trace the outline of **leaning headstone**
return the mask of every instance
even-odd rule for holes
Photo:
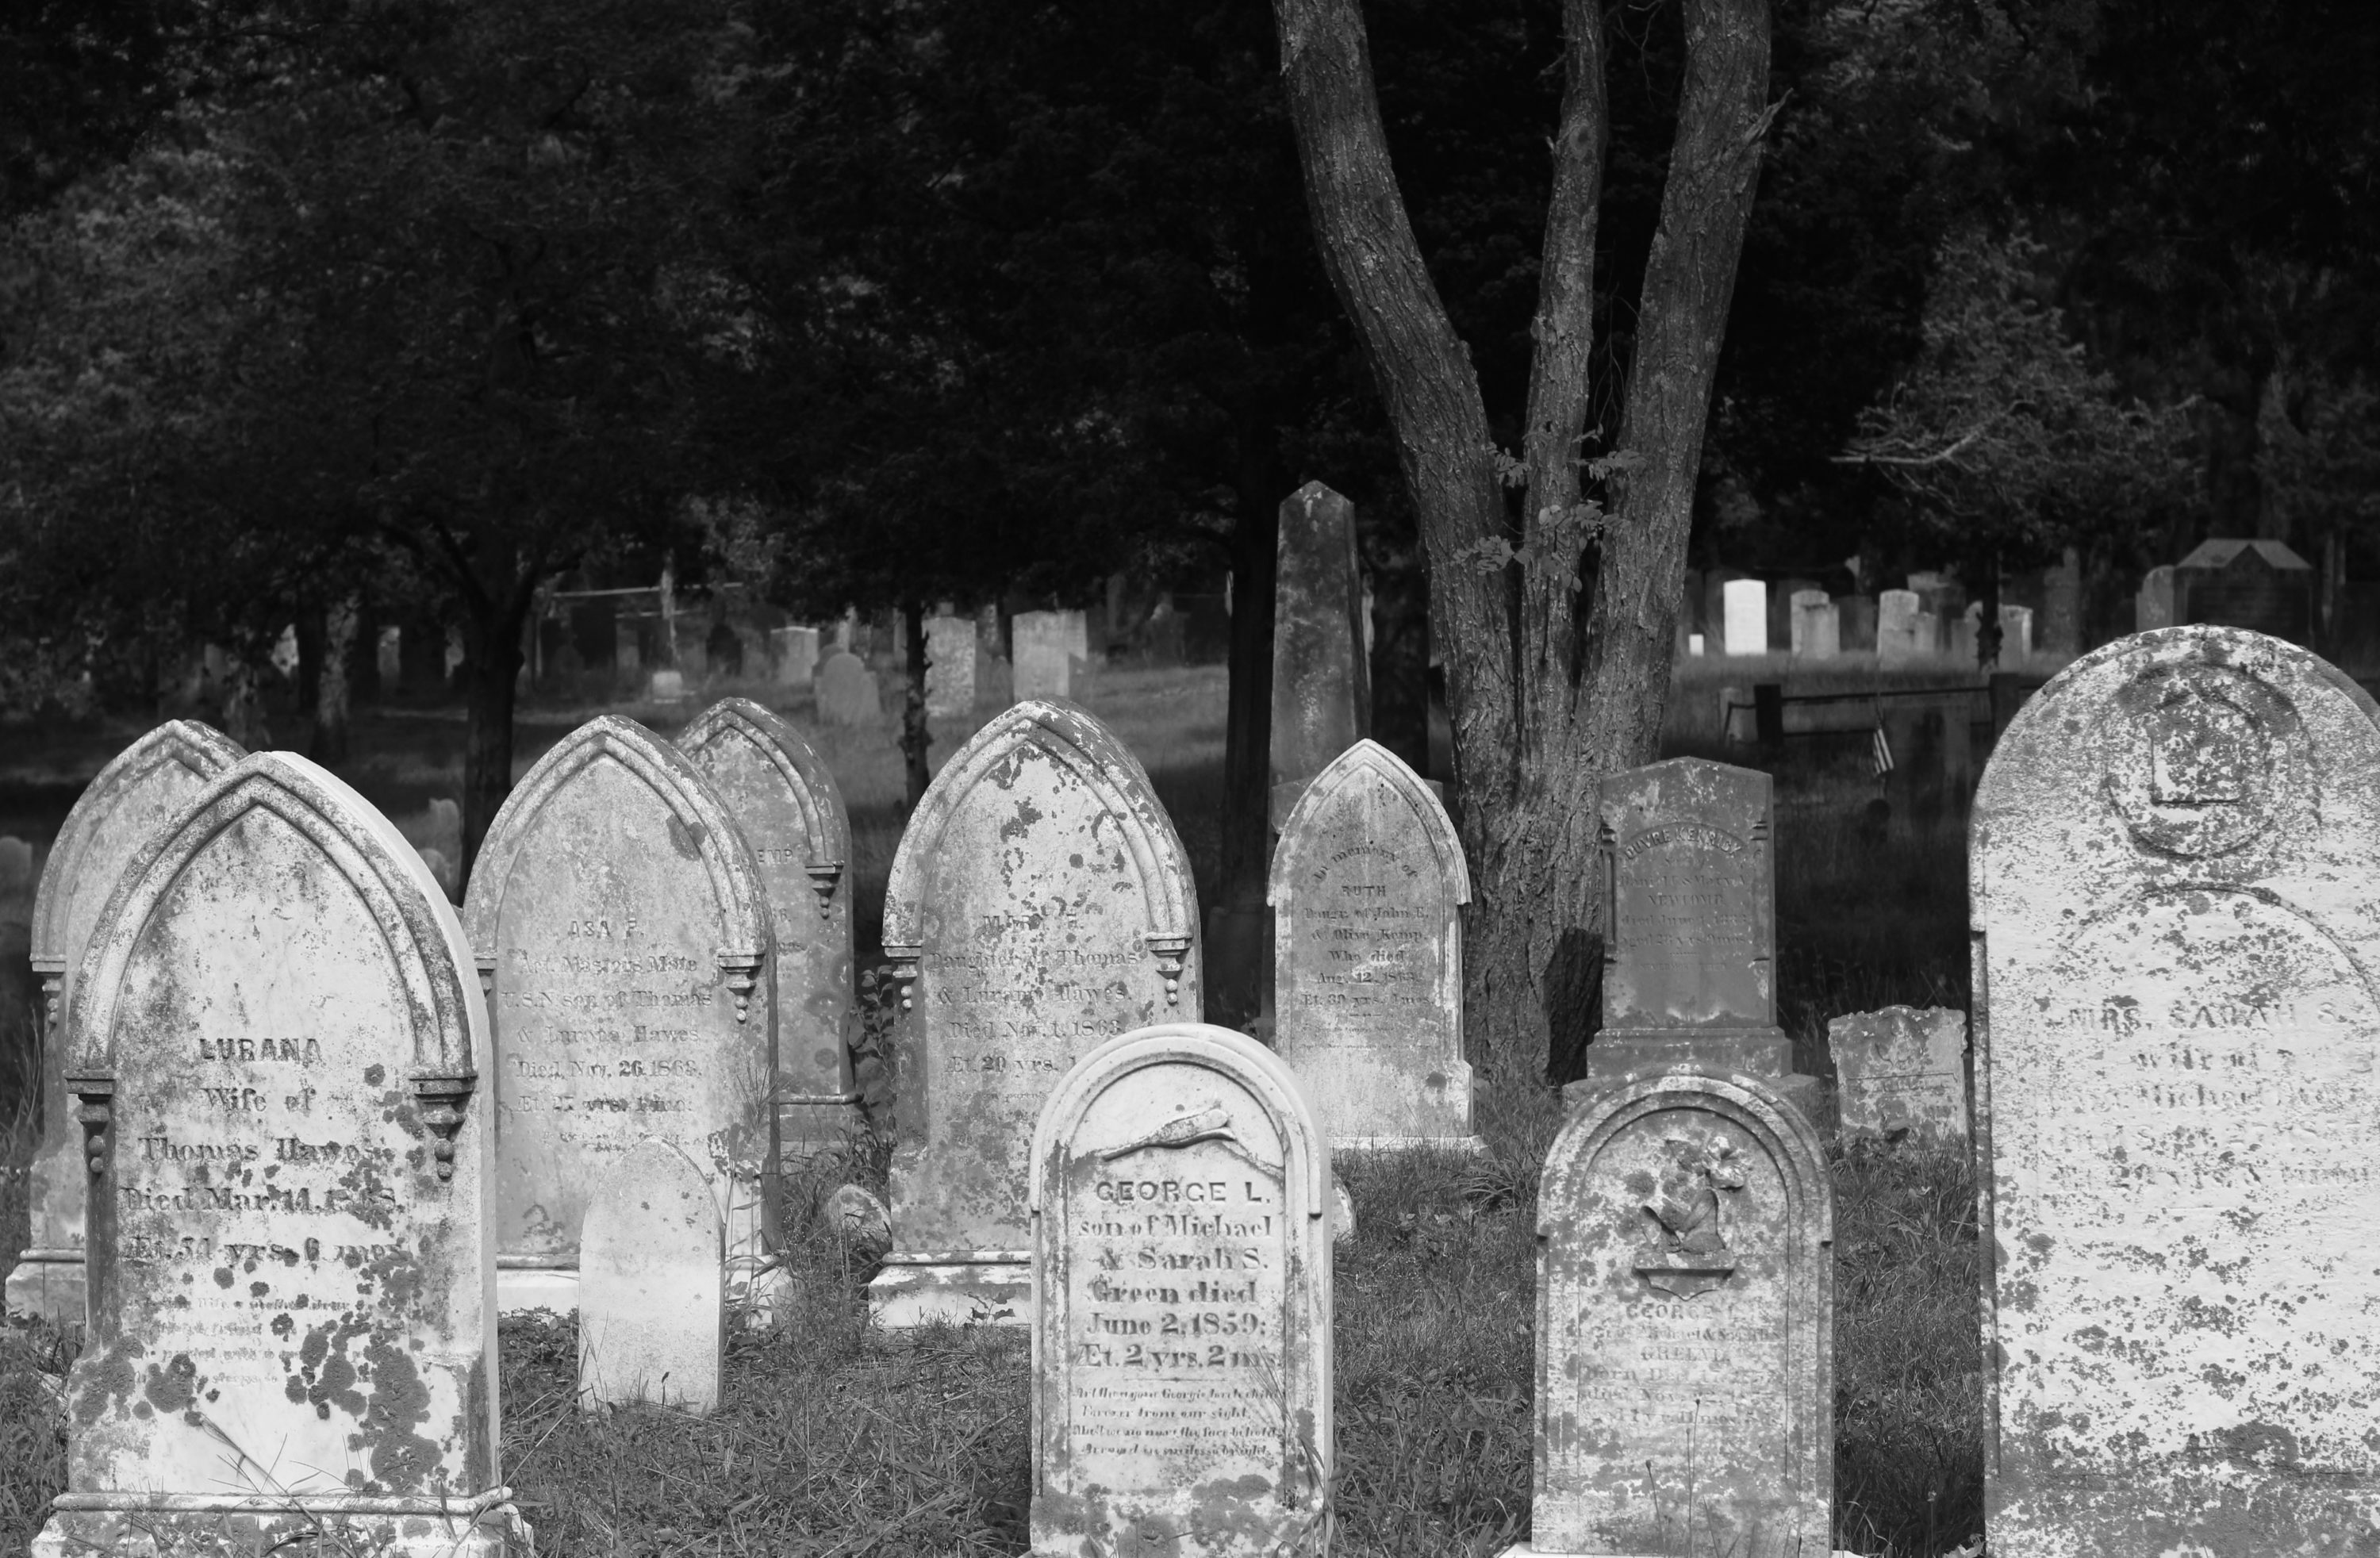
[[[1202,1024],[1169,1023],[1123,1034],[1081,1059],[1054,1090],[1033,1136],[1034,1315],[1032,1547],[1036,1552],[1171,1554],[1249,1558],[1323,1551],[1333,1457],[1330,1152],[1294,1080],[1276,1056],[1243,1034]]]
[[[1724,651],[1731,656],[1766,654],[1768,651],[1767,593],[1766,583],[1756,578],[1737,578],[1724,584]]]
[[[844,803],[832,774],[801,734],[779,716],[748,700],[730,699],[712,704],[680,734],[676,744],[710,780],[753,848],[772,917],[777,1027],[776,1114],[781,1166],[789,1171],[847,1146],[862,1122],[850,1048],[856,1032],[850,833]]]
[[[820,633],[818,627],[795,626],[775,629],[771,634],[776,682],[779,686],[799,688],[812,686],[820,656]]]
[[[1635,1077],[1572,1114],[1548,1150],[1539,1192],[1535,1480],[1530,1539],[1509,1554],[1826,1555],[1831,1549],[1834,1438],[1832,1196],[1822,1143],[1804,1117],[1756,1078],[1691,1069]]]
[[[816,695],[819,716],[823,724],[840,726],[864,726],[877,724],[881,713],[880,690],[875,675],[858,655],[844,649],[828,656],[817,676]]]
[[[1279,512],[1269,768],[1271,824],[1277,831],[1308,782],[1339,754],[1369,734],[1371,707],[1354,505],[1319,481],[1307,483],[1281,504]]]
[[[578,1399],[583,1411],[635,1403],[662,1405],[706,1416],[719,1406],[724,1335],[722,1280],[723,1225],[708,1175],[676,1146],[649,1138],[627,1149],[605,1170],[587,1208],[582,1226],[578,1333]]]
[[[245,756],[237,745],[205,724],[175,720],[137,739],[94,776],[68,813],[51,848],[32,905],[29,944],[31,971],[42,984],[40,1133],[27,1174],[30,1237],[6,1282],[6,1308],[13,1314],[36,1314],[60,1323],[80,1324],[85,1317],[85,1207],[87,1178],[82,1161],[82,1134],[64,1077],[64,1020],[83,953],[110,895],[131,861],[216,778]]]
[[[67,1382],[67,1490],[31,1551],[39,1558],[81,1553],[261,1553],[290,1548],[410,1558],[528,1552],[529,1536],[501,1483],[494,1317],[489,1306],[491,1102],[487,1019],[460,925],[395,829],[336,778],[292,753],[249,757],[203,789],[137,858],[93,924],[68,997],[67,1068],[91,1190],[91,1331]]]
[[[1970,1139],[1966,1017],[1956,1009],[1896,1006],[1829,1019],[1828,1046],[1836,1068],[1839,1130],[1843,1137],[1892,1141],[1906,1139],[1930,1147],[1962,1146]]]
[[[944,719],[965,715],[973,710],[976,701],[978,658],[977,624],[973,618],[953,615],[929,616],[925,624],[929,662],[925,704],[929,716]]]
[[[1592,1096],[1632,1072],[1693,1063],[1761,1077],[1815,1117],[1817,1079],[1791,1072],[1791,1042],[1777,1024],[1775,999],[1775,882],[1771,778],[1766,773],[1683,757],[1611,774],[1603,781],[1599,808],[1610,923],[1605,930],[1602,1030],[1586,1048],[1586,1079],[1572,1085],[1575,1096]]]
[[[1386,748],[1364,739],[1317,775],[1285,822],[1270,864],[1269,900],[1275,916],[1276,1049],[1303,1083],[1334,1149],[1481,1148],[1472,1127],[1471,1068],[1463,1058],[1460,906],[1469,900],[1469,880],[1461,844],[1443,806],[1418,775]]]
[[[524,776],[493,819],[468,885],[465,914],[493,1018],[500,1130],[497,1180],[498,1301],[505,1310],[576,1306],[581,1223],[591,1189],[611,1163],[648,1135],[679,1146],[715,1176],[731,1227],[773,1159],[774,980],[769,965],[772,925],[757,860],[723,798],[686,757],[635,722],[606,714],[566,735]],[[731,1247],[730,1260],[743,1272],[758,1265],[758,1249]]]
[[[979,1318],[1023,1325],[1029,1294],[1026,1208],[1031,1125],[1054,1083],[1089,1049],[1122,1031],[1202,1010],[1195,887],[1187,858],[1141,766],[1118,739],[1083,710],[1053,700],[1025,700],[992,718],[938,773],[904,834],[887,882],[882,940],[901,987],[896,1085],[901,1137],[890,1176],[894,1247],[870,1291],[875,1316],[887,1326]]]
[[[1917,624],[1920,598],[1912,590],[1886,590],[1878,596],[1876,647],[1880,664],[1898,664],[1914,659],[1920,652]]]
[[[2380,711],[2354,683],[2308,651],[2249,631],[2195,626],[2127,638],[2077,660],[2018,712],[1985,769],[1971,832],[1978,1122],[1985,1136],[1986,1359],[1998,1375],[1984,1463],[1995,1553],[2348,1553],[2370,1546],[2380,1528],[2373,1441],[2380,1378]]]

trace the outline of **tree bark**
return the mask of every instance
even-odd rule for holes
[[[898,742],[905,757],[906,808],[912,815],[922,798],[931,777],[929,765],[930,736],[927,721],[926,695],[929,663],[924,627],[924,603],[915,596],[903,602],[901,609],[906,637],[906,660],[902,732]]]
[[[465,755],[461,877],[467,881],[491,824],[512,789],[516,686],[522,664],[522,629],[532,602],[536,575],[523,572],[494,591],[474,586],[462,591],[467,609],[464,671],[468,697]]]
[[[1465,1008],[1476,1062],[1491,1068],[1570,1070],[1597,1017],[1601,966],[1596,799],[1601,776],[1653,756],[1666,707],[1677,604],[1710,387],[1758,169],[1768,52],[1767,0],[1684,0],[1687,58],[1676,141],[1646,274],[1608,516],[1583,499],[1581,438],[1589,404],[1596,223],[1608,127],[1601,9],[1595,0],[1565,0],[1565,90],[1557,132],[1520,480],[1525,484],[1518,525],[1507,522],[1477,384],[1419,255],[1388,160],[1358,0],[1274,0],[1285,83],[1313,222],[1329,274],[1358,330],[1394,429],[1429,564],[1433,625],[1444,644],[1463,833],[1475,883],[1466,920]]]
[[[1238,515],[1227,543],[1232,578],[1224,761],[1218,882],[1207,922],[1204,984],[1207,1020],[1245,1031],[1260,1011],[1270,921],[1266,898],[1270,850],[1269,818],[1270,726],[1279,540],[1278,504],[1284,480],[1270,452],[1274,431],[1268,419],[1243,419],[1239,433]]]

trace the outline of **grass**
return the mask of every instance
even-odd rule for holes
[[[722,1411],[707,1420],[641,1407],[590,1418],[576,1408],[574,1328],[548,1318],[507,1321],[500,1333],[505,1469],[547,1553],[603,1558],[647,1554],[892,1555],[1024,1552],[1029,1468],[1027,1357],[1023,1333],[943,1331],[889,1337],[864,1323],[870,1260],[803,1215],[818,1186],[795,1186],[786,1254],[798,1293],[783,1325],[733,1340]],[[1338,1552],[1490,1555],[1526,1531],[1532,1476],[1536,1176],[1559,1120],[1552,1094],[1523,1085],[1482,1097],[1482,1159],[1343,1158],[1359,1234],[1337,1253]],[[1891,1149],[1837,1156],[1837,1540],[1874,1558],[1936,1558],[1980,1528],[1982,1431],[1973,1182],[1964,1160]],[[1803,743],[1778,773],[1779,1008],[1803,1069],[1823,1071],[1826,1018],[1897,1003],[1965,1005],[1965,860],[1961,831],[1871,827],[1864,806],[1878,793],[1854,743]],[[1223,683],[1219,667],[1109,673],[1088,701],[1142,760],[1183,835],[1204,895],[1215,884]],[[74,1341],[38,1326],[0,1331],[0,1552],[23,1550],[64,1481],[64,1448],[46,1402]],[[417,843],[443,847],[428,803],[459,792],[462,724],[456,712],[390,710],[361,714],[347,776]],[[851,804],[862,941],[869,943],[905,809],[891,720],[864,730],[817,729],[806,696],[742,686],[810,731]],[[81,782],[138,730],[129,726],[15,752],[0,777],[0,825],[46,840]],[[1774,678],[1741,661],[1682,666],[1668,748],[1750,761],[1696,723],[1719,685]],[[553,702],[524,712],[517,756],[522,768],[599,707]],[[862,1079],[875,1074],[887,1005],[864,945]],[[0,1242],[22,1237],[22,1191],[0,1175]],[[880,1188],[890,1141],[876,1138],[846,1172]],[[623,709],[670,736],[701,705]],[[1895,686],[1973,680],[1961,667],[1892,673]],[[1851,663],[1806,677],[1813,686],[1858,686],[1875,672]],[[935,734],[937,766],[989,715]]]

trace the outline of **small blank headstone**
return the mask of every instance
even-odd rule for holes
[[[1998,620],[2002,637],[2000,655],[2003,662],[2029,659],[2034,651],[2034,615],[2031,608],[2017,604],[2004,603],[1999,608]]]
[[[1887,589],[1878,595],[1875,645],[1880,664],[1891,665],[1912,660],[1921,652],[1918,624],[1920,599],[1912,590]]]
[[[2241,629],[2188,626],[2123,639],[2077,660],[2019,711],[1987,765],[1971,827],[1978,1102],[1989,1108],[1984,1190],[1988,1386],[1997,1404],[1983,1460],[1994,1553],[2349,1553],[2374,1540],[2374,1399],[2380,1399],[2380,734],[2372,700],[2330,665],[2293,645]]]
[[[877,724],[881,715],[880,691],[875,675],[859,656],[845,649],[829,655],[817,675],[816,692],[820,718],[825,724],[840,726],[864,726]]]
[[[1275,912],[1276,1048],[1306,1089],[1334,1148],[1478,1147],[1472,1126],[1471,1068],[1463,1058],[1460,906],[1469,900],[1469,881],[1459,838],[1439,800],[1399,758],[1376,743],[1363,739],[1318,773],[1284,822],[1271,862],[1269,900]]]
[[[1970,1136],[1964,1014],[1957,1009],[1895,1007],[1832,1018],[1828,1025],[1829,1049],[1836,1067],[1840,1130],[1843,1137],[1914,1142],[1934,1147],[1964,1144]]]
[[[820,653],[820,633],[817,627],[795,626],[773,629],[771,635],[775,680],[779,686],[799,688],[812,686]]]
[[[619,1156],[606,1171],[587,1207],[581,1237],[578,1394],[582,1409],[648,1401],[707,1416],[719,1406],[723,1339],[722,1222],[708,1176],[676,1147],[648,1138]]]
[[[973,710],[977,698],[978,627],[974,618],[953,615],[929,616],[925,624],[929,663],[927,675],[926,705],[928,715],[944,719],[965,715]]]
[[[1016,614],[1012,622],[1014,698],[1079,698],[1074,682],[1088,663],[1086,615],[1079,611],[1049,611]]]
[[[1758,1080],[1684,1069],[1633,1077],[1573,1113],[1548,1150],[1539,1196],[1536,1470],[1530,1540],[1512,1554],[1821,1554],[1833,1551],[1832,1195],[1822,1145],[1805,1118]]]
[[[654,702],[672,703],[682,700],[686,695],[684,676],[678,669],[669,668],[653,671],[650,682],[650,697]]]
[[[1728,580],[1723,588],[1725,652],[1731,656],[1766,654],[1768,650],[1767,593],[1766,583],[1752,578]]]
[[[1033,1144],[1035,1357],[1031,1532],[1035,1552],[1256,1557],[1318,1549],[1332,1467],[1330,1154],[1295,1082],[1277,1056],[1242,1033],[1184,1022],[1129,1032],[1086,1055],[1061,1082],[1040,1115]]]

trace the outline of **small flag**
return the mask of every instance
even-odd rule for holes
[[[1874,776],[1880,779],[1894,769],[1894,760],[1885,728],[1880,723],[1873,731],[1872,739],[1871,767]]]

